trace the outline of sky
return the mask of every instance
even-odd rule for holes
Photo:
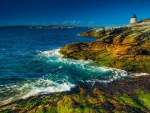
[[[150,0],[0,0],[0,26],[22,25],[56,25],[77,26],[118,26],[125,25],[129,24],[130,20],[130,19],[134,13],[137,15],[138,20],[145,19],[150,17]]]

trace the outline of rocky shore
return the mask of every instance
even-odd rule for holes
[[[141,72],[150,73],[150,26],[150,22],[143,22],[135,25],[131,25],[120,27],[108,27],[96,28],[86,32],[82,33],[81,36],[91,36],[99,39],[95,40],[97,41],[85,43],[79,43],[81,42],[69,44],[60,49],[60,53],[64,56],[62,57],[69,58],[79,59],[90,60],[88,59],[95,61],[101,65],[109,67],[117,68],[125,70],[131,72]]]
[[[76,88],[69,92],[64,92],[54,93],[46,95],[42,95],[31,97],[27,99],[21,100],[16,101],[0,107],[0,113],[53,113],[113,113],[111,112],[118,113],[122,112],[125,113],[146,113],[150,112],[150,76],[143,76],[137,77],[133,76],[135,77],[126,78],[121,80],[117,80],[106,84],[107,83],[101,83],[97,82],[92,85],[88,84],[80,85],[76,85]]]

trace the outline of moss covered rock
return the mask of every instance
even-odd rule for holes
[[[119,80],[111,82],[112,83],[107,83],[107,86],[102,83],[95,83],[91,92],[88,88],[80,86],[77,86],[79,90],[78,92],[69,92],[55,93],[47,95],[41,95],[22,100],[17,101],[12,103],[7,104],[9,105],[0,106],[0,113],[109,113],[111,112],[116,113],[120,112],[127,113],[148,113],[150,110],[150,87],[149,89],[150,84],[149,79],[150,81],[150,76],[140,76],[142,77],[137,77],[127,78],[123,80]]]
[[[133,26],[129,26],[114,28],[96,28],[92,30],[85,32],[80,35],[85,36],[91,36],[99,38],[99,39],[93,42],[85,43],[79,43],[81,42],[69,44],[61,48],[60,53],[66,58],[82,59],[87,60],[89,59],[97,62],[101,65],[107,66],[109,67],[118,68],[133,72],[145,72],[150,73],[150,66],[149,68],[150,62],[150,26],[146,24],[140,24],[142,23]]]

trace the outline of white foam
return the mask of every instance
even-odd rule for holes
[[[24,84],[17,85],[5,86],[5,88],[9,90],[10,88],[16,91],[11,91],[13,92],[17,92],[13,94],[16,94],[11,96],[11,97],[2,98],[1,97],[0,102],[1,100],[0,105],[6,104],[12,101],[14,101],[18,99],[22,99],[21,98],[25,99],[29,97],[38,95],[43,94],[47,94],[57,92],[70,91],[71,89],[71,88],[75,87],[75,85],[65,80],[66,82],[61,83],[57,83],[47,79],[38,79],[40,80],[28,81]]]
[[[93,61],[89,60],[88,61],[82,60],[78,60],[70,59],[62,58],[62,55],[61,57],[58,51],[61,49],[57,49],[55,50],[45,51],[40,54],[43,55],[47,57],[55,57],[55,59],[50,59],[52,58],[47,59],[46,62],[52,62],[57,63],[59,64],[58,68],[63,68],[63,66],[71,67],[76,69],[77,70],[82,70],[86,72],[95,73],[95,72],[98,73],[102,74],[107,72],[111,74],[110,76],[110,80],[111,79],[115,80],[121,77],[127,76],[129,75],[128,72],[127,72],[123,70],[112,68],[105,67],[103,66],[104,67],[95,64]]]
[[[47,59],[47,62],[51,63],[52,62],[57,63],[59,64],[58,69],[63,68],[63,66],[70,67],[68,68],[73,68],[78,71],[83,71],[83,72],[86,76],[85,75],[86,79],[86,80],[83,78],[79,76],[80,82],[84,82],[84,81],[93,83],[94,82],[100,82],[105,83],[112,82],[114,80],[119,79],[126,76],[129,76],[129,73],[123,70],[113,68],[103,67],[95,64],[93,61],[77,60],[62,58],[62,56],[60,56],[58,51],[60,50],[58,49],[55,50],[45,51],[40,55],[44,55],[46,57],[54,57],[57,59],[50,59],[52,58]],[[103,77],[104,74],[106,74],[106,79],[102,80],[98,79],[99,77]],[[78,78],[78,75],[77,76]]]
[[[40,54],[48,57],[53,56],[60,56],[59,51],[61,49],[53,49],[55,50],[50,50],[42,52],[39,52]]]
[[[150,74],[146,73],[132,73],[129,75],[134,76],[146,76],[150,75]]]
[[[123,70],[113,68],[109,68],[113,70],[114,74],[108,77],[110,78],[106,80],[94,79],[89,80],[85,81],[88,82],[92,84],[92,88],[94,86],[95,82],[102,83],[104,83],[107,87],[107,83],[113,82],[115,80],[122,78],[124,76],[129,76],[128,72],[127,72]]]
[[[128,74],[126,71],[112,68],[104,67],[97,66],[93,61],[76,60],[63,58],[62,57],[59,53],[59,50],[61,49],[54,49],[56,50],[52,50],[41,52],[37,52],[38,54],[36,60],[42,60],[46,62],[44,63],[50,63],[50,64],[54,63],[54,64],[58,65],[58,69],[60,69],[64,68],[64,65],[67,68],[74,68],[78,71],[79,70],[85,72],[84,74],[86,75],[86,81],[83,76],[83,80],[79,75],[79,83],[80,81],[84,82],[84,81],[93,83],[93,86],[95,82],[102,82],[108,84],[106,83],[111,82],[114,80],[122,77],[123,76],[128,76]],[[15,87],[17,94],[16,93],[12,99],[12,97],[5,99],[7,101],[3,101],[5,104],[13,100],[21,98],[26,98],[31,96],[35,96],[35,95],[51,93],[55,92],[70,91],[71,88],[76,86],[74,84],[70,83],[71,82],[67,80],[70,79],[68,75],[65,76],[69,78],[65,78],[60,83],[54,80],[47,79],[41,78],[43,79],[27,81],[26,83],[18,85],[13,85],[13,87]],[[92,77],[93,76],[100,76],[97,74],[102,74],[107,72],[110,73],[108,80],[100,80],[96,78]],[[52,73],[47,73],[48,76],[45,75],[45,78],[52,77],[58,77],[56,76],[57,75],[62,75],[62,76],[66,73],[55,73],[56,75],[51,74]],[[88,74],[91,73],[92,73],[92,75]],[[96,71],[96,75],[94,75],[95,73]],[[89,76],[89,80],[88,78],[87,76]],[[77,77],[78,79],[78,74]],[[62,78],[57,78],[60,79]]]
[[[22,97],[23,98],[27,98],[28,97],[37,95],[42,94],[46,94],[56,92],[70,91],[71,88],[75,87],[75,85],[68,82],[63,83],[61,84],[54,82],[50,80],[46,80],[42,79],[38,81],[34,84],[35,83],[27,85],[27,87],[31,89],[31,91],[27,93],[27,94]],[[42,86],[38,87],[37,85],[43,84],[44,83],[47,87]]]

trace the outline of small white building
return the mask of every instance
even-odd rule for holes
[[[130,24],[133,25],[131,24],[136,24],[137,22],[137,16],[134,14],[130,20]]]

